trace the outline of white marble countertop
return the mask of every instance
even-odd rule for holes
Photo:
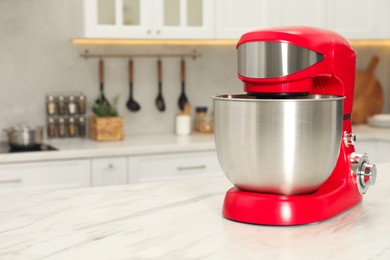
[[[390,164],[380,164],[378,168],[378,177],[376,185],[370,188],[360,204],[348,211],[336,217],[323,222],[309,225],[286,227],[263,226],[239,223],[224,219],[220,214],[225,191],[232,186],[225,177],[215,177],[191,180],[69,190],[12,193],[0,195],[0,256],[1,260],[18,259],[160,259],[317,259],[390,259]]]
[[[163,134],[159,135],[132,135],[126,136],[124,140],[120,141],[102,142],[93,141],[87,138],[83,139],[78,138],[74,138],[46,140],[45,143],[56,147],[59,151],[35,152],[12,153],[4,154],[0,154],[0,163],[10,163],[36,161],[44,160],[45,161],[51,160],[72,159],[92,158],[99,157],[136,155],[160,153],[187,152],[191,152],[211,150],[215,150],[214,136],[211,134],[194,134],[187,136],[179,136],[172,134]]]

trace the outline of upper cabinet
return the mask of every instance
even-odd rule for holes
[[[216,20],[215,24],[216,26],[215,37],[218,39],[238,39],[243,33],[264,27],[266,24],[267,10],[271,1],[263,0],[243,0],[239,1],[233,0],[216,0]]]
[[[214,37],[214,25],[213,23],[214,5],[213,1],[207,0],[84,0],[85,16],[85,36],[89,38],[120,38],[165,39],[176,39],[205,38],[209,39]]]
[[[117,38],[140,39],[238,39],[242,34],[253,30],[270,27],[294,25],[305,25],[326,28],[337,32],[349,39],[379,39],[390,38],[390,31],[389,27],[390,19],[386,12],[390,9],[390,1],[385,0],[252,0],[119,0],[85,0],[85,37],[90,38]]]
[[[390,34],[389,20],[390,1],[386,0],[345,0],[341,1],[337,0],[326,0],[326,4],[325,8],[326,18],[324,27],[335,31],[349,39],[390,39]]]
[[[324,26],[323,19],[324,21],[323,0],[261,0],[257,1],[249,0],[243,0],[239,1],[231,0],[216,0],[216,38],[221,39],[233,39],[238,38],[243,34],[247,32],[263,28],[270,27],[293,25],[303,25],[320,27]]]
[[[300,25],[319,27],[335,31],[349,39],[379,39],[390,38],[389,19],[386,13],[390,8],[390,1],[386,0],[345,0],[341,1],[337,0],[275,0],[271,1],[263,0],[243,0],[239,1],[231,0],[216,0],[216,38],[221,39],[237,39],[244,33],[258,29],[270,27]]]

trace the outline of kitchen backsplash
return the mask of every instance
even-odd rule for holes
[[[87,95],[89,103],[89,111],[91,111],[91,102],[97,96],[99,88],[98,75],[98,59],[94,58],[85,59],[78,56],[84,49],[71,44],[70,39],[83,36],[83,2],[79,0],[59,1],[36,0],[26,1],[2,0],[0,6],[0,109],[0,129],[22,122],[30,122],[37,125],[45,125],[45,95],[52,92],[63,91],[81,91]],[[152,133],[174,133],[174,118],[179,109],[177,104],[180,93],[180,58],[162,58],[163,68],[163,94],[166,104],[166,112],[159,112],[154,104],[158,89],[157,80],[156,58],[139,58],[134,59],[134,97],[141,106],[140,112],[130,112],[125,105],[129,96],[127,58],[105,58],[105,90],[107,98],[112,98],[119,93],[120,97],[118,111],[125,118],[126,134]],[[242,92],[241,84],[236,75],[236,52],[234,46],[187,46],[183,47],[161,46],[139,46],[123,47],[109,48],[104,51],[139,53],[151,52],[153,53],[190,52],[195,49],[203,55],[198,59],[186,58],[187,77],[186,92],[194,110],[194,106],[207,106],[212,109],[212,95],[230,92]],[[381,59],[376,71],[376,75],[384,88],[385,96],[384,112],[390,113],[390,46],[357,46],[358,58],[358,69],[365,69],[372,55],[378,55]],[[1,135],[0,140],[5,140],[5,136]]]

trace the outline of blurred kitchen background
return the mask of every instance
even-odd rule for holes
[[[45,94],[60,91],[81,91],[87,95],[89,106],[96,97],[99,89],[98,74],[98,59],[94,58],[85,59],[78,55],[86,49],[110,52],[151,53],[199,52],[201,57],[194,59],[187,56],[187,72],[186,93],[193,108],[197,106],[207,106],[212,109],[212,95],[225,93],[242,92],[241,84],[236,75],[236,53],[234,45],[199,45],[169,46],[165,45],[90,47],[72,45],[71,39],[84,37],[84,10],[83,1],[79,0],[56,1],[52,0],[0,0],[0,129],[22,122],[31,122],[36,125],[45,125]],[[162,57],[163,69],[163,94],[167,108],[165,112],[160,112],[156,109],[157,83],[156,58],[148,58],[134,57],[134,96],[141,106],[141,110],[135,113],[128,111],[125,104],[129,96],[127,58],[105,58],[105,92],[107,97],[112,98],[119,93],[119,114],[125,118],[125,134],[173,133],[175,116],[178,111],[177,101],[180,94],[180,57]],[[365,70],[372,56],[377,55],[380,60],[374,73],[383,87],[385,99],[383,113],[390,113],[390,46],[381,41],[353,42],[353,46],[357,53],[357,69]],[[5,140],[6,136],[1,134],[0,140]]]

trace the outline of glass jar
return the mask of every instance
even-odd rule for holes
[[[60,117],[58,120],[58,129],[57,127],[58,131],[58,137],[66,137],[66,128],[65,119],[64,117]]]
[[[76,125],[75,118],[73,117],[69,117],[68,122],[68,136],[71,137],[75,137],[76,135]]]
[[[61,96],[58,97],[58,114],[61,115],[65,115],[66,111],[66,108],[65,97],[61,95]]]
[[[81,94],[78,98],[78,105],[79,113],[81,114],[85,114],[86,112],[86,96],[82,95]]]
[[[56,104],[54,96],[50,95],[48,97],[47,95],[46,105],[47,115],[55,115],[57,111],[57,104]]]
[[[52,138],[56,136],[56,128],[55,119],[53,117],[49,117],[48,119],[47,128],[47,136],[50,138]]]
[[[196,107],[195,122],[195,131],[202,133],[212,133],[213,131],[213,118],[212,114],[208,115],[207,112],[208,108],[206,107]]]
[[[70,96],[68,97],[67,110],[69,115],[75,115],[77,112],[77,107],[76,103],[75,98],[74,96]]]
[[[78,135],[81,137],[85,137],[86,133],[86,120],[84,116],[80,116],[78,120]]]

